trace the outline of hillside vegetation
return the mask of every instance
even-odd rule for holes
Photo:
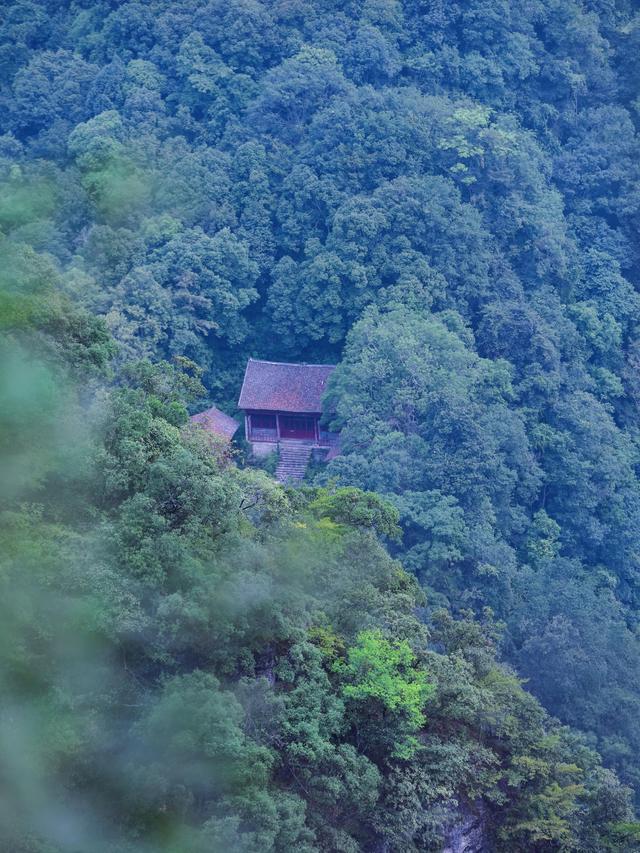
[[[148,2],[6,2],[0,17],[0,424],[2,559],[0,566],[0,847],[14,853],[176,853],[206,851],[436,851],[475,825],[487,852],[640,850],[632,803],[640,794],[640,138],[640,16],[626,0],[353,0],[155,0]],[[233,413],[247,356],[337,364],[325,403],[344,451],[301,489],[286,489],[188,426],[188,412],[212,402]]]

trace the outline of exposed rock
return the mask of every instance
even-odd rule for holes
[[[486,838],[484,809],[480,803],[474,807],[473,813],[470,809],[461,810],[461,820],[447,832],[443,853],[490,853],[490,849]]]

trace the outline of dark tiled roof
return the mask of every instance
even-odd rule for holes
[[[249,359],[238,404],[240,409],[309,413],[320,413],[322,409],[321,401],[326,388],[328,378],[334,369],[334,365],[295,364],[272,362]]]
[[[190,421],[200,425],[208,431],[214,434],[230,440],[240,425],[237,421],[224,413],[214,406],[204,411],[191,416]]]

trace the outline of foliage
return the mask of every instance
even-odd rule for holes
[[[408,730],[414,732],[424,727],[425,721],[423,709],[434,687],[428,682],[426,673],[417,671],[413,668],[414,658],[411,648],[406,641],[388,641],[379,630],[361,631],[356,638],[356,644],[348,649],[346,662],[334,664],[334,668],[345,681],[342,691],[344,697],[367,705],[369,700],[374,700],[390,711],[405,717]],[[398,758],[412,758],[419,744],[413,737],[402,743],[397,743],[392,754]]]
[[[2,496],[2,628],[0,737],[5,745],[8,802],[3,818],[2,842],[12,849],[70,850],[72,845],[98,851],[209,849],[223,844],[244,851],[367,849],[384,843],[390,850],[438,849],[459,816],[457,797],[486,802],[485,836],[524,849],[541,839],[576,845],[586,832],[599,850],[608,838],[631,838],[629,796],[611,773],[604,784],[596,755],[557,726],[496,660],[490,629],[440,612],[431,638],[415,613],[422,600],[418,585],[385,551],[377,538],[395,530],[397,512],[378,497],[354,489],[286,491],[262,472],[238,469],[228,457],[180,426],[185,393],[198,391],[192,364],[134,364],[122,370],[114,387],[96,379],[89,397],[83,378],[95,376],[91,340],[81,363],[75,346],[43,316],[39,326],[19,327],[20,343],[58,391],[65,388],[65,417],[85,425],[80,447],[75,433],[57,430],[62,415],[55,406],[48,415],[38,478],[19,476]],[[42,386],[30,379],[23,391],[42,402]],[[8,423],[9,437],[22,427]],[[16,471],[29,466],[19,456]]]
[[[321,518],[327,518],[337,524],[355,528],[369,529],[381,536],[385,536],[391,539],[397,539],[400,532],[398,525],[399,513],[392,505],[382,499],[375,492],[364,492],[355,488],[345,487],[333,490],[319,489],[308,507]]]
[[[485,847],[499,851],[632,851],[639,843],[627,791],[574,731],[581,730],[625,783],[640,791],[639,676],[640,387],[638,13],[629,0],[516,0],[273,2],[269,0],[11,1],[0,20],[0,438],[2,543],[0,645],[3,849],[22,851],[441,850],[461,828],[477,821]],[[188,413],[213,402],[232,412],[247,356],[338,364],[327,395],[325,419],[341,430],[342,452],[302,490],[288,490],[185,427]],[[421,723],[380,700],[348,693],[406,681],[434,685]],[[378,685],[349,669],[366,648]]]

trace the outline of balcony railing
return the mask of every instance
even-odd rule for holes
[[[248,438],[249,441],[258,441],[277,442],[278,438],[277,431],[275,428],[261,428],[252,426]]]
[[[286,438],[285,440],[289,441],[298,440],[305,443],[328,448],[336,447],[339,443],[339,434],[322,430],[321,429],[318,440],[311,438]],[[247,438],[248,441],[265,442],[278,442],[277,429],[252,427]]]

